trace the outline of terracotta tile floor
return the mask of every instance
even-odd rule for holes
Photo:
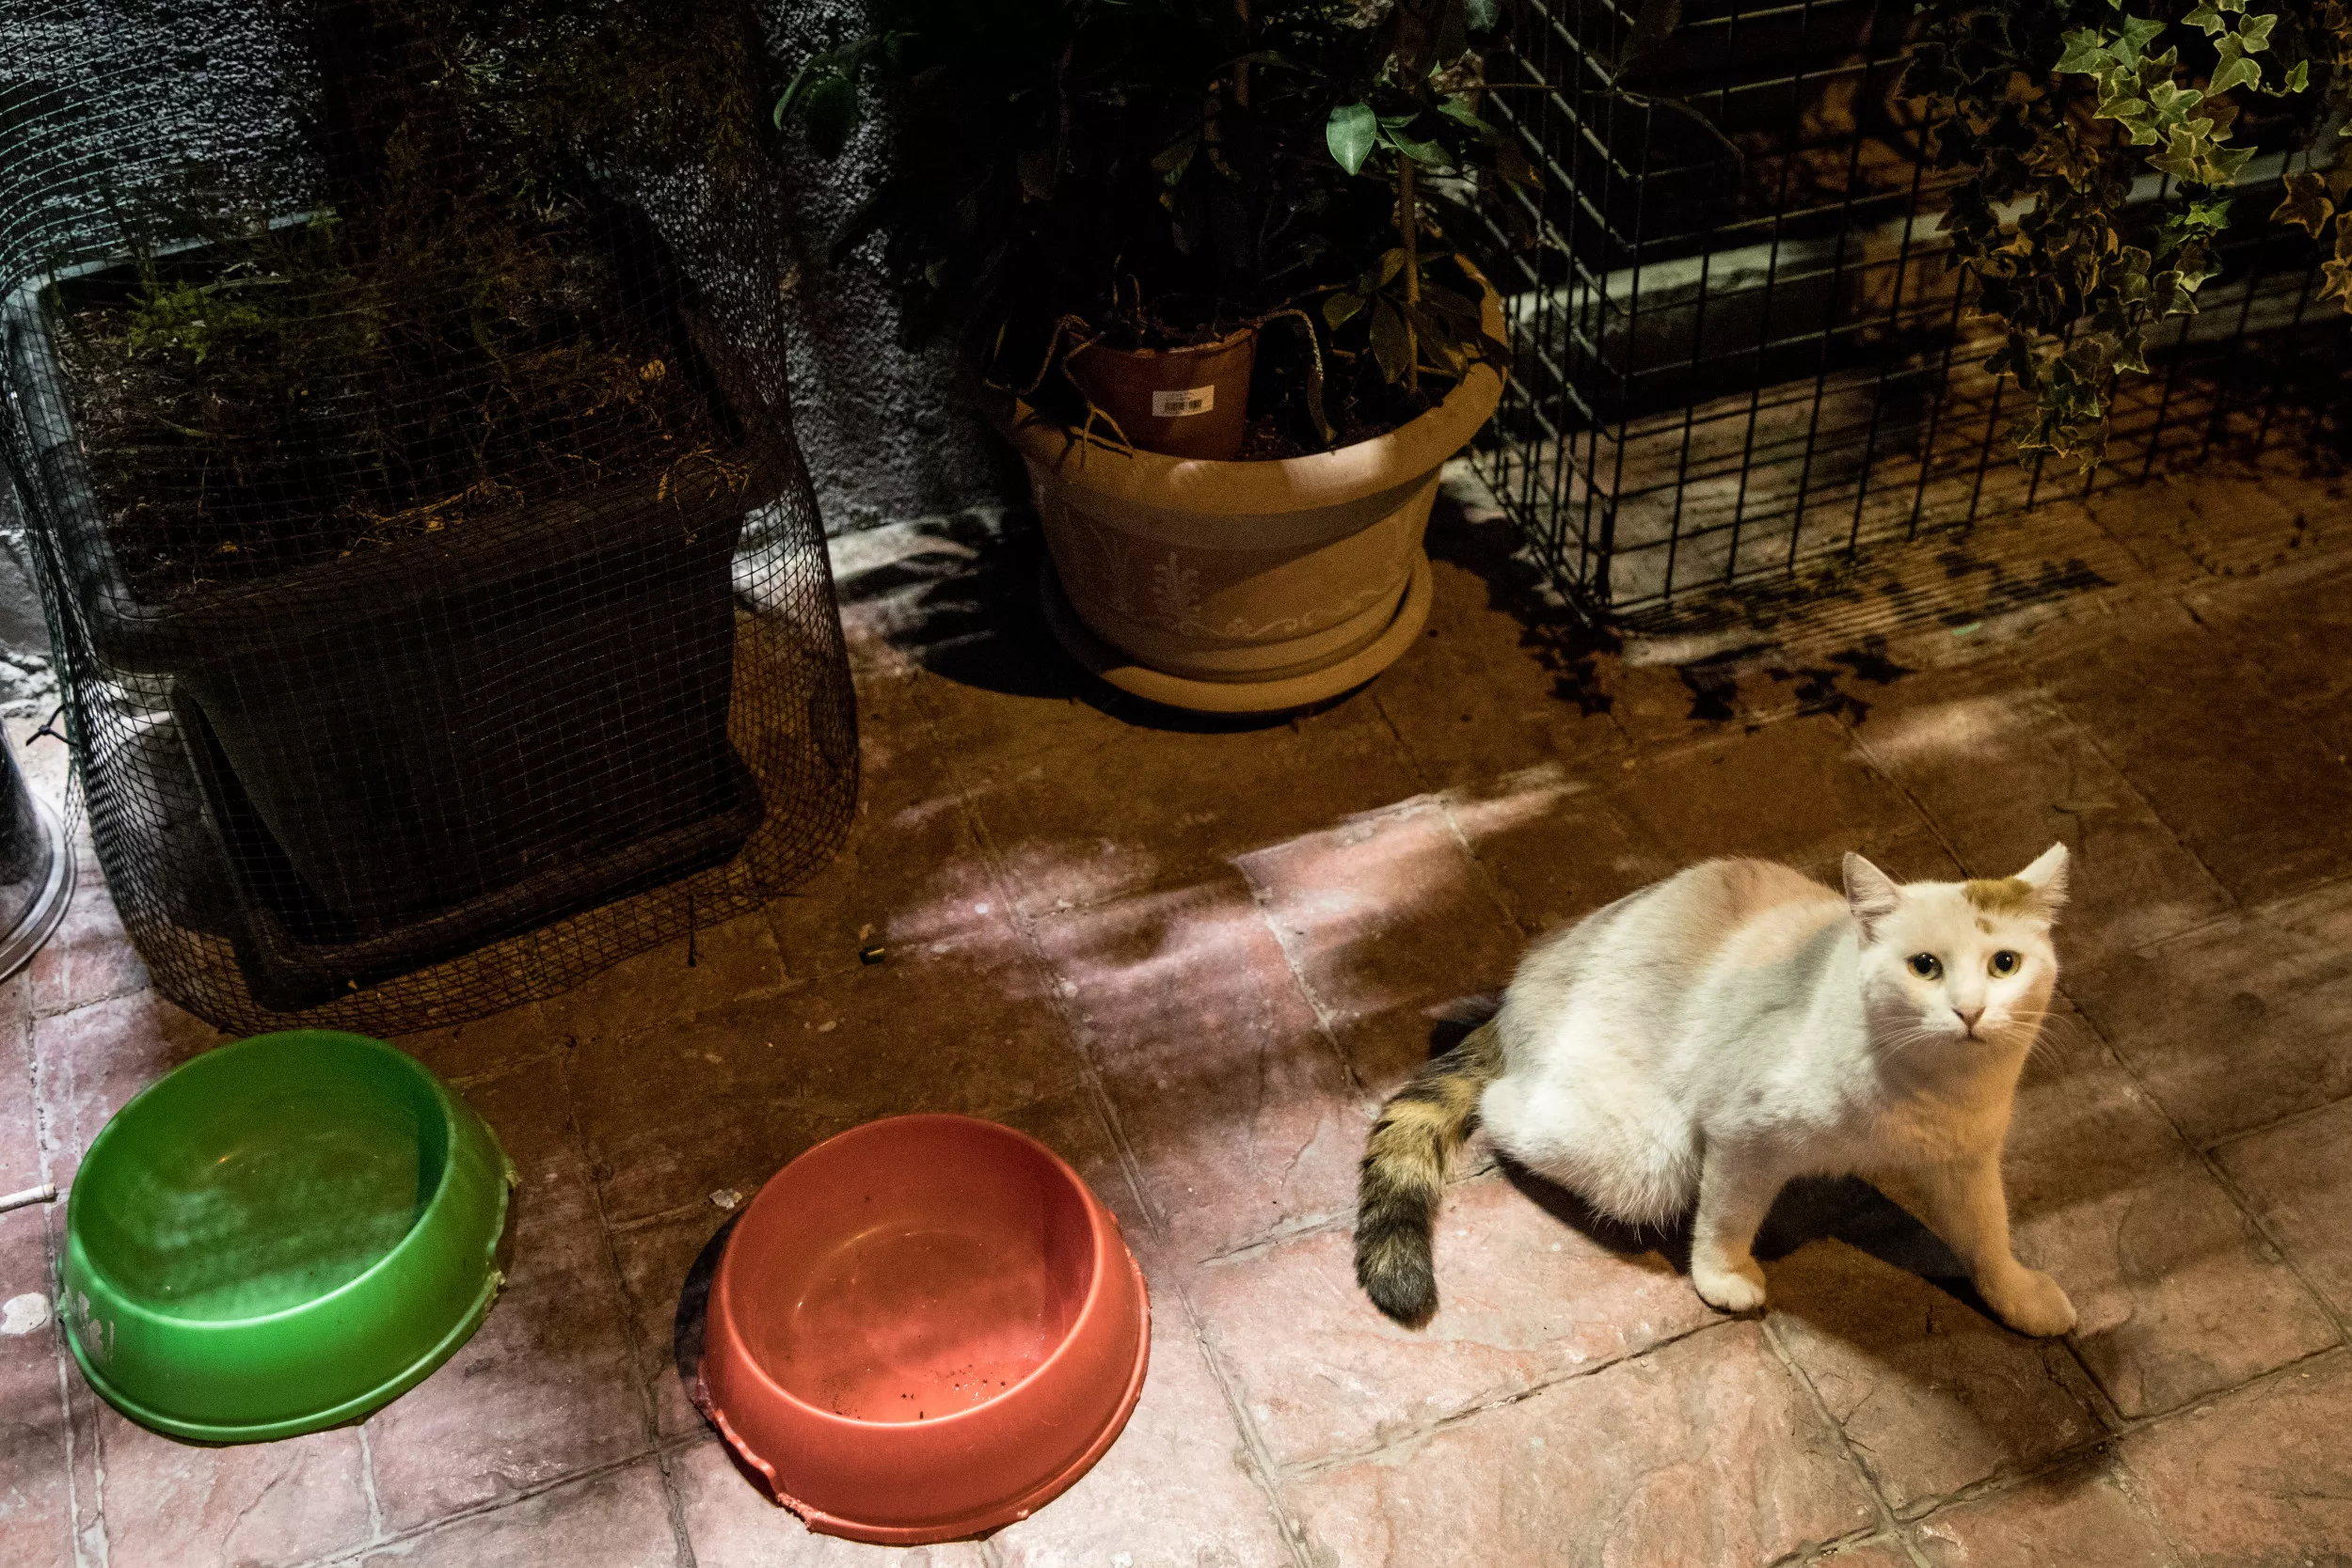
[[[1158,1302],[1152,1380],[1124,1438],[1065,1498],[994,1538],[905,1555],[932,1568],[1496,1564],[2323,1565],[2352,1555],[2352,527],[2328,483],[2218,473],[1983,529],[1866,568],[1801,614],[1603,649],[1555,630],[1492,517],[1449,501],[1433,532],[1438,603],[1428,639],[1379,683],[1327,710],[1255,730],[1171,724],[1085,689],[1037,624],[1031,534],[970,517],[854,536],[836,549],[864,712],[865,807],[849,851],[770,913],[627,964],[566,997],[405,1043],[462,1084],[523,1166],[531,1201],[511,1291],[450,1366],[361,1427],[256,1449],[199,1449],[144,1433],[91,1399],[47,1325],[0,1338],[0,1568],[192,1568],[317,1563],[742,1567],[877,1561],[887,1554],[811,1536],[745,1485],[682,1394],[680,1304],[723,1218],[711,1194],[750,1188],[815,1138],[879,1113],[949,1106],[1008,1118],[1065,1150],[1120,1213]],[[2061,1018],[2024,1092],[2010,1159],[2020,1249],[2071,1287],[2083,1322],[2066,1342],[2025,1341],[1983,1318],[1940,1244],[1858,1181],[1792,1190],[1767,1230],[1775,1306],[1760,1323],[1708,1312],[1663,1248],[1597,1227],[1480,1157],[1465,1163],[1438,1237],[1445,1309],[1419,1335],[1378,1319],[1352,1287],[1347,1229],[1355,1162],[1371,1108],[1433,1048],[1456,1038],[1529,936],[1702,854],[1760,852],[1826,873],[1853,846],[1913,876],[2007,873],[2058,837],[2079,855]],[[123,1099],[215,1037],[151,993],[94,879],[60,939],[6,990],[0,1049],[0,1190],[58,1179]],[[63,1220],[56,1209],[0,1218],[0,1296],[41,1291]],[[60,760],[47,741],[30,753],[54,792]],[[868,929],[891,950],[879,968],[855,959]]]

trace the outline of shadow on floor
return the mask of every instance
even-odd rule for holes
[[[1799,1179],[1779,1195],[1758,1233],[1753,1250],[1766,1263],[1783,1259],[1816,1240],[1836,1240],[1938,1287],[1963,1304],[1998,1321],[1974,1289],[1965,1268],[1941,1239],[1905,1210],[1859,1177]],[[1600,1212],[1574,1192],[1499,1154],[1497,1164],[1510,1183],[1530,1200],[1587,1239],[1624,1257],[1657,1252],[1686,1278],[1690,1269],[1691,1226],[1688,1216],[1667,1229],[1630,1226]],[[1447,1006],[1430,1031],[1430,1056],[1444,1054],[1496,1013],[1501,997],[1486,994],[1461,998]]]
[[[1236,733],[1274,727],[1341,705],[1362,688],[1303,709],[1269,715],[1210,715],[1164,707],[1114,688],[1081,668],[1056,641],[1040,609],[1040,577],[1046,556],[1035,514],[1020,508],[998,515],[969,512],[930,521],[924,530],[936,544],[842,581],[838,593],[845,607],[888,600],[903,627],[892,640],[929,673],[975,689],[1009,695],[1082,702],[1132,726],[1186,733]]]

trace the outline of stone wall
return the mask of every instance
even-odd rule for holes
[[[1000,448],[958,399],[946,349],[902,349],[894,297],[869,256],[834,267],[826,260],[829,240],[871,187],[889,156],[888,128],[869,123],[838,161],[818,159],[793,135],[786,151],[794,177],[787,208],[774,215],[790,238],[799,263],[785,279],[796,421],[829,533],[851,531],[897,518],[954,511],[1000,499],[1020,483]],[[20,527],[10,499],[0,494],[0,663],[26,671],[28,657],[45,661],[47,639],[40,606],[25,574]],[[853,25],[864,0],[771,0],[775,54],[787,71]],[[176,125],[202,119],[168,112],[211,88],[199,69],[152,73],[156,89],[167,102],[157,118]],[[60,55],[79,71],[126,52],[124,40],[98,35],[56,44]],[[21,682],[0,668],[0,705],[19,697]],[[204,0],[209,8],[242,14],[240,0]],[[0,22],[24,20],[18,8],[0,4]]]
[[[839,533],[902,517],[954,511],[1004,499],[1017,484],[1002,451],[958,398],[945,344],[914,351],[899,345],[899,318],[892,292],[868,253],[834,267],[827,260],[828,244],[888,165],[889,127],[869,119],[838,161],[817,158],[792,133],[786,145],[793,176],[790,210],[779,214],[800,262],[788,279],[792,384],[797,425],[829,532]],[[851,29],[865,0],[788,0],[773,8],[775,54],[787,71]]]

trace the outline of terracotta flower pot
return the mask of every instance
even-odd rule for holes
[[[1027,467],[1052,561],[1045,593],[1048,616],[1065,648],[1113,685],[1168,705],[1215,712],[1276,712],[1334,696],[1379,673],[1409,646],[1427,618],[1430,578],[1422,541],[1444,463],[1469,443],[1496,409],[1503,384],[1500,369],[1480,364],[1432,410],[1388,435],[1325,453],[1266,462],[1196,460],[1084,443],[1014,400],[1006,429]],[[1483,302],[1487,331],[1502,337],[1501,301],[1488,286]]]
[[[1090,402],[1117,420],[1120,433],[1138,449],[1180,457],[1231,460],[1240,452],[1245,433],[1258,329],[1249,326],[1211,343],[1170,350],[1122,350],[1089,343],[1069,356],[1067,372]]]

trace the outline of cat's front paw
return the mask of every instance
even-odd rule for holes
[[[1988,1303],[2009,1326],[2023,1334],[2037,1337],[2057,1337],[2072,1330],[2077,1320],[2077,1311],[2061,1287],[2047,1273],[2020,1266],[1999,1281],[1979,1286]]]
[[[1766,1281],[1760,1266],[1752,1258],[1734,1262],[1692,1261],[1692,1278],[1694,1287],[1704,1301],[1722,1311],[1738,1314],[1760,1309],[1767,1302]]]

